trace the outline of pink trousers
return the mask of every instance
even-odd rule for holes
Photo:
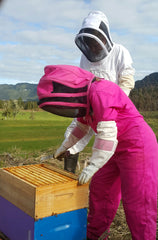
[[[125,141],[123,140],[119,142],[116,152],[113,156],[93,177],[90,186],[89,209],[87,233],[88,238],[95,240],[99,238],[105,231],[108,231],[117,211],[121,198],[126,216],[126,220],[132,235],[133,240],[156,240],[157,203],[157,195],[158,145],[155,136],[148,125],[145,122],[142,127],[137,129],[132,130],[132,138],[129,130],[128,135],[124,136]]]

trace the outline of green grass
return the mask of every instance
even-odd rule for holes
[[[64,137],[64,133],[67,127],[71,123],[72,119],[65,118],[57,116],[44,112],[35,112],[34,120],[30,120],[30,112],[26,112],[18,115],[15,120],[11,119],[12,120],[0,120],[0,153],[13,151],[14,149],[19,148],[23,151],[38,151],[36,150],[44,151],[51,147],[57,147],[62,141]]]
[[[156,135],[158,141],[158,111],[147,111],[145,112],[140,113],[143,115],[145,120],[150,126],[153,130]]]
[[[62,142],[64,138],[64,133],[68,125],[71,123],[72,119],[70,118],[66,118],[54,115],[47,112],[42,111],[32,112],[27,111],[23,111],[16,116],[16,119],[12,119],[4,120],[0,113],[0,153],[9,152],[21,151],[22,152],[35,152],[39,151],[43,152],[49,149],[55,150]],[[142,112],[145,119],[152,128],[158,139],[158,112]],[[93,143],[94,138],[93,137],[88,145],[84,150],[84,152],[91,152],[91,148]]]

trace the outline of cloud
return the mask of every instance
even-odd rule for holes
[[[158,38],[158,30],[157,26],[158,18],[157,12],[158,6],[157,0],[134,0],[132,1],[126,0],[121,1],[113,0],[105,2],[105,0],[64,0],[60,1],[56,0],[29,0],[25,1],[15,0],[4,0],[0,7],[0,66],[0,83],[8,83],[29,82],[37,83],[43,73],[44,66],[50,64],[66,64],[79,65],[80,53],[79,49],[75,46],[74,39],[81,26],[83,18],[92,10],[101,10],[107,15],[110,25],[111,33],[113,40],[125,46],[131,53],[136,71],[135,79],[138,80],[151,73],[158,71],[157,66],[158,58],[157,54]]]

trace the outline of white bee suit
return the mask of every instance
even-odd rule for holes
[[[113,82],[119,85],[126,94],[129,95],[130,91],[134,88],[134,80],[133,76],[134,74],[134,70],[132,66],[132,60],[130,55],[127,49],[121,45],[117,44],[113,44],[113,48],[106,58],[105,58],[99,62],[91,63],[93,62],[88,61],[84,55],[82,55],[80,63],[80,67],[91,72],[96,76]]]
[[[132,59],[129,52],[126,48],[119,44],[114,43],[110,35],[109,25],[106,15],[99,11],[91,11],[88,15],[84,20],[80,31],[75,38],[75,42],[82,52],[81,60],[80,63],[80,67],[84,69],[93,73],[97,77],[106,79],[115,83],[120,86],[125,93],[129,96],[130,90],[134,88],[134,69],[132,66]],[[92,129],[90,129],[86,136],[85,136],[76,144],[71,148],[69,150],[71,154],[75,154],[83,150],[88,143],[94,133]],[[99,61],[96,60],[94,55],[89,55],[90,47],[89,49],[87,43],[84,44],[84,39],[93,39],[97,45],[101,45],[99,49],[98,57]],[[67,129],[65,133],[65,138],[67,138],[73,129],[76,125],[76,120],[74,119]],[[106,44],[103,45],[102,39],[106,39]]]

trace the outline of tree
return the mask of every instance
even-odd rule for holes
[[[3,115],[6,119],[9,118],[13,117],[15,119],[16,116],[22,108],[23,107],[20,107],[17,100],[11,100],[7,101],[3,101],[2,110],[3,108],[2,113],[2,117]]]
[[[11,106],[11,102],[9,101],[3,101],[3,106],[2,107],[3,111],[2,112],[2,116],[6,117],[4,118],[6,119],[10,117],[11,117],[11,111],[12,113]]]
[[[11,113],[14,119],[15,119],[16,116],[19,112],[22,107],[20,107],[19,103],[18,105],[18,100],[9,100],[11,101],[11,105],[12,113]]]
[[[17,101],[20,108],[22,109],[24,104],[22,98],[20,96]]]

